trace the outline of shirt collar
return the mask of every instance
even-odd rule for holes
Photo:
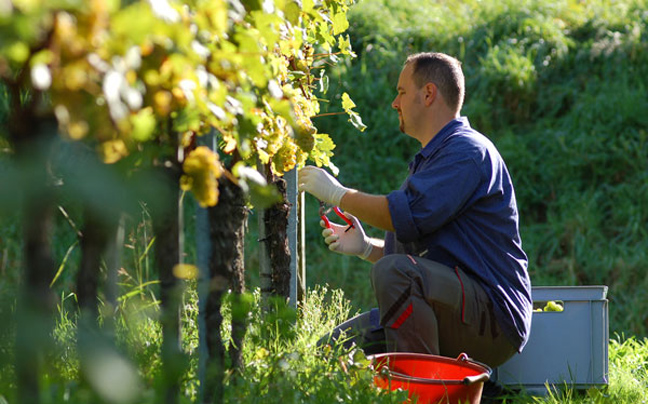
[[[458,117],[460,118],[454,119],[444,126],[430,141],[430,142],[415,155],[413,160],[409,164],[409,170],[413,171],[420,161],[426,159],[438,148],[447,137],[456,131],[459,127],[470,128],[470,124],[467,117]]]
[[[454,119],[448,123],[431,139],[425,147],[420,150],[418,154],[421,154],[422,158],[427,158],[431,153],[437,149],[448,136],[456,131],[459,127],[470,128],[470,124],[467,117],[461,117]]]

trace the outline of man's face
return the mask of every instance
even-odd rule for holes
[[[398,93],[391,106],[398,111],[400,124],[399,129],[404,133],[416,138],[417,128],[421,122],[423,110],[424,110],[422,101],[423,91],[416,86],[413,80],[412,75],[413,68],[409,63],[403,69],[399,77],[397,88]]]

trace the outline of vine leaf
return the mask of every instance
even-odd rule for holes
[[[342,106],[345,111],[349,116],[349,122],[355,127],[362,132],[366,129],[366,125],[363,123],[361,118],[359,114],[352,109],[356,107],[356,105],[351,99],[347,92],[342,94]]]

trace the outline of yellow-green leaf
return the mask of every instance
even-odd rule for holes
[[[284,12],[287,21],[294,25],[298,25],[300,15],[302,10],[297,2],[293,0],[290,0],[286,5]]]
[[[349,55],[353,57],[354,57],[358,56],[353,52],[351,45],[349,37],[349,35],[345,36],[341,35],[338,38],[338,46],[342,54]]]
[[[303,0],[302,3],[302,9],[305,13],[309,13],[313,10],[314,6],[314,1],[312,0]]]
[[[332,19],[333,35],[337,35],[347,30],[349,26],[349,23],[347,18],[346,13],[342,12],[334,14]]]
[[[132,135],[133,139],[139,142],[145,142],[152,138],[156,125],[156,121],[151,107],[148,107],[141,110],[137,113],[132,115],[130,119],[133,127]]]
[[[29,56],[29,47],[26,43],[18,41],[11,44],[0,51],[0,55],[3,54],[7,55],[8,58],[14,62],[18,63],[22,63],[26,61]]]
[[[366,125],[362,122],[360,115],[352,111],[349,111],[349,120],[355,128],[361,131],[362,132],[366,129]]]
[[[352,109],[356,107],[356,105],[351,99],[348,93],[344,92],[342,95],[342,106],[343,108],[347,113]]]

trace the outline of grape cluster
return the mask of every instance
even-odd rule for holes
[[[297,164],[297,156],[299,152],[299,148],[295,143],[292,138],[288,137],[284,140],[282,147],[278,151],[273,157],[272,161],[273,167],[273,171],[280,174],[287,172],[294,168]]]
[[[219,195],[217,179],[222,175],[222,169],[217,156],[212,150],[205,146],[200,146],[189,153],[183,164],[183,169],[184,173],[181,178],[180,185],[182,190],[193,192],[200,206],[205,207],[213,206],[217,204]]]
[[[544,307],[534,309],[534,312],[561,312],[565,309],[561,303],[554,301],[547,301]]]
[[[295,132],[295,142],[303,152],[308,153],[312,150],[315,145],[315,140],[313,135],[317,133],[317,129],[313,126],[309,119],[307,120],[303,119],[298,121],[298,127]]]

